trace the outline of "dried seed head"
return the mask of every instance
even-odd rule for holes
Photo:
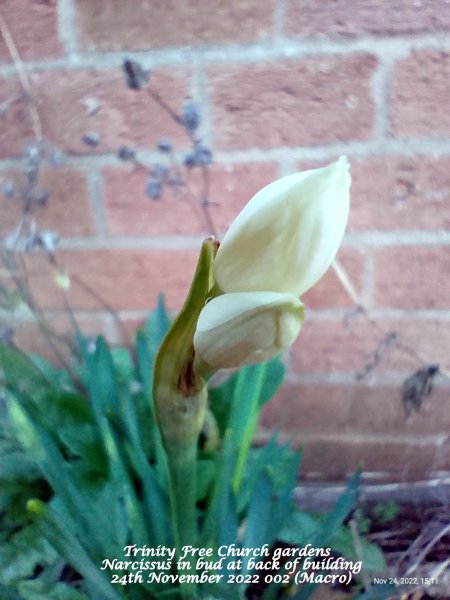
[[[166,138],[162,138],[157,142],[156,146],[158,150],[164,153],[170,153],[172,150],[172,146],[171,142],[167,139]]]
[[[189,132],[193,132],[197,129],[200,123],[200,115],[196,105],[192,100],[188,100],[184,102],[182,109],[181,118],[183,124]]]
[[[123,71],[125,76],[125,80],[127,85],[130,89],[137,90],[142,89],[148,83],[150,75],[150,71],[143,68],[137,61],[126,59],[123,64]]]
[[[152,200],[156,200],[160,199],[162,191],[162,184],[159,178],[158,178],[153,175],[149,175],[145,188],[146,195]]]
[[[81,139],[82,142],[91,147],[95,147],[99,145],[101,140],[99,134],[95,133],[87,133],[82,136]]]
[[[14,182],[11,180],[7,180],[2,182],[1,187],[1,193],[5,199],[13,199],[15,196],[16,191]]]
[[[44,188],[39,188],[35,189],[33,194],[31,198],[32,202],[37,206],[42,207],[46,206],[49,196],[50,195],[48,190]]]
[[[124,145],[121,145],[117,150],[117,156],[120,160],[125,161],[129,161],[134,159],[136,155],[136,152],[132,149]]]

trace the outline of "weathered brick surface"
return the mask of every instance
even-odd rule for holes
[[[416,358],[402,349],[406,347],[422,356],[428,363],[440,365],[442,369],[448,372],[450,368],[450,357],[448,351],[450,344],[450,322],[448,313],[444,311],[442,319],[422,319],[413,315],[400,320],[380,319],[381,324],[389,331],[396,332],[399,343],[390,345],[385,351],[381,352],[380,361],[376,371],[383,372],[396,372],[404,374],[414,372],[419,366]]]
[[[61,236],[67,237],[92,234],[93,230],[88,189],[85,176],[77,170],[65,167],[48,168],[41,171],[39,181],[39,187],[48,190],[50,194],[46,206],[35,211],[36,224],[41,228],[47,228],[55,231]],[[21,211],[22,203],[17,198],[2,202],[0,226],[0,233],[5,234],[18,224],[22,213]],[[13,181],[18,192],[23,190],[26,182],[24,175],[17,171],[0,172],[0,186],[6,182]]]
[[[415,2],[411,0],[353,0],[349,2],[345,0],[322,0],[318,2],[312,2],[308,0],[286,0],[285,17],[285,29],[288,35],[312,36],[321,35],[327,35],[331,36],[340,35],[354,37],[365,34],[383,35],[431,32],[450,29],[450,5],[447,1],[435,0],[428,0],[424,2]]]
[[[352,194],[349,230],[357,231],[380,230],[384,231],[409,230],[413,231],[450,229],[450,155],[439,158],[428,157],[412,158],[393,156],[381,156],[361,159],[351,159],[352,185]]]
[[[2,16],[6,24],[7,29],[19,54],[22,59],[36,60],[46,58],[51,58],[62,54],[61,44],[58,39],[57,24],[57,0],[2,0],[0,7]],[[12,62],[10,53],[2,35],[0,35],[0,62]]]
[[[274,0],[232,0],[225,2],[218,0],[142,0],[131,2],[124,2],[120,0],[75,0],[78,11],[78,27],[83,46],[105,50],[134,49],[204,44],[218,44],[226,42],[248,42],[266,39],[273,35],[273,16]]]
[[[440,451],[441,449],[432,444],[423,445],[418,443],[387,442],[381,439],[377,442],[365,442],[348,440],[340,441],[312,440],[305,441],[302,445],[303,449],[301,471],[302,475],[307,478],[311,477],[328,480],[337,480],[341,481],[355,472],[360,465],[367,472],[385,472],[392,479],[404,481],[416,481],[426,478],[434,471],[448,469],[450,465],[450,461]],[[301,435],[298,440],[301,444]]]
[[[379,248],[374,253],[375,260],[374,283],[374,302],[376,306],[409,309],[448,309],[450,305],[450,295],[448,285],[450,274],[450,255],[448,246],[431,246],[393,247]]]
[[[178,251],[114,250],[64,251],[59,253],[60,264],[72,278],[72,285],[68,295],[69,301],[74,310],[104,310],[110,307],[117,310],[135,309],[140,310],[150,310],[155,304],[158,293],[162,291],[165,295],[169,309],[180,308],[186,296],[194,272],[197,255],[196,251],[182,250]],[[39,276],[33,279],[37,299],[45,309],[64,309],[63,298],[54,280],[55,271],[46,267],[45,262],[39,257],[30,257],[30,267],[34,267]],[[89,290],[94,291],[96,298]]]
[[[307,311],[311,309],[353,308],[353,302],[343,287],[333,270],[330,268],[318,283],[301,297]],[[342,266],[345,270],[354,287],[356,292],[360,295],[363,288],[363,281],[367,251],[363,249],[345,248],[341,248],[338,254],[337,258]]]
[[[450,112],[448,108],[448,99],[450,95],[450,51],[416,51],[404,59],[397,62],[394,70],[390,101],[390,130],[393,136],[401,137],[424,136],[443,136],[448,137],[450,128]]]
[[[285,383],[275,398],[266,404],[263,412],[261,424],[270,428],[282,425],[284,430],[290,433],[305,433],[375,435],[422,435],[445,434],[450,430],[450,414],[448,410],[450,395],[450,387],[436,387],[424,401],[419,412],[407,417],[401,398],[400,386],[372,385],[364,382],[349,384],[337,384]]]
[[[166,189],[161,199],[156,201],[150,200],[145,193],[147,175],[145,171],[124,167],[104,169],[104,189],[108,231],[112,234],[143,235],[192,234],[210,234],[211,232],[201,207],[201,199],[204,192],[203,178],[198,169],[191,173],[187,173],[188,188],[178,190]],[[210,172],[210,200],[217,204],[209,206],[209,210],[216,232],[224,231],[243,206],[260,188],[277,178],[277,166],[273,163],[258,164],[212,165]]]
[[[450,228],[450,155],[445,155],[438,158],[433,156],[410,157],[397,155],[366,156],[365,158],[349,157],[352,181],[351,188],[351,206],[349,218],[348,231],[356,231],[441,230]],[[299,170],[304,170],[321,167],[331,162],[327,161],[299,161],[297,165]]]
[[[14,341],[16,345],[25,351],[39,355],[53,364],[62,365],[70,364],[72,349],[75,343],[76,333],[73,328],[72,323],[66,313],[66,316],[61,315],[48,317],[47,318],[54,334],[50,343],[47,336],[37,323],[24,321],[15,323],[14,330]],[[111,331],[105,320],[99,317],[95,319],[87,319],[76,315],[77,325],[84,335],[95,337],[102,335],[108,339]]]
[[[146,172],[114,161],[111,155],[121,144],[151,150],[159,138],[170,138],[177,151],[188,151],[190,142],[182,128],[144,93],[125,89],[117,52],[146,49],[145,60],[155,65],[149,85],[177,112],[188,95],[195,94],[202,112],[205,133],[220,163],[210,168],[210,210],[219,238],[251,195],[283,172],[320,166],[312,156],[331,158],[349,145],[353,181],[349,233],[338,257],[358,295],[387,332],[396,332],[400,344],[388,343],[385,336],[354,310],[354,304],[331,269],[302,299],[307,310],[304,329],[287,357],[289,375],[278,396],[266,406],[262,423],[269,427],[280,424],[305,444],[304,476],[342,479],[363,459],[366,470],[386,471],[393,480],[426,478],[432,471],[450,469],[449,444],[442,443],[448,429],[448,384],[443,376],[418,413],[406,420],[400,396],[401,381],[421,365],[413,353],[450,371],[450,248],[445,237],[450,228],[450,52],[445,34],[450,31],[450,3],[447,0],[71,0],[58,8],[74,8],[74,32],[64,9],[58,14],[56,0],[2,0],[0,9],[23,62],[31,96],[26,104],[14,64],[0,34],[0,184],[21,171],[18,157],[35,136],[27,106],[35,104],[46,140],[70,154],[82,154],[80,159],[69,156],[64,168],[43,171],[41,184],[52,192],[46,209],[37,214],[38,226],[57,230],[63,239],[73,237],[57,259],[73,278],[68,296],[73,309],[80,312],[82,326],[89,333],[101,332],[127,344],[142,315],[154,305],[158,291],[167,294],[168,309],[176,312],[186,296],[198,253],[184,248],[182,236],[201,236],[211,232],[195,197],[202,188],[201,174],[191,173],[189,187],[176,197],[166,193],[158,202],[145,197]],[[53,312],[51,318],[59,332],[68,324],[59,313],[65,307],[54,269],[41,255],[26,257],[36,299]],[[19,346],[55,359],[32,323],[19,323],[16,337]],[[0,198],[0,238],[12,228],[18,217],[18,203]],[[91,190],[79,165],[97,171],[96,199],[88,198]],[[96,201],[97,219],[104,209],[105,231],[100,236],[93,227],[92,207]],[[108,315],[109,308],[119,310],[125,319],[123,329]],[[73,40],[77,55],[64,56],[63,40]],[[99,136],[98,146],[87,146],[81,139],[86,134]],[[142,249],[147,241],[150,247],[158,236],[158,249]],[[360,381],[356,375],[371,371]]]
[[[429,362],[439,364],[444,368],[450,367],[448,352],[450,345],[450,320],[442,320],[422,319],[412,316],[408,319],[396,320],[384,318],[376,319],[387,334],[380,333],[362,314],[345,319],[329,319],[319,320],[309,319],[307,314],[305,323],[301,332],[291,351],[291,369],[298,374],[317,373],[330,373],[349,372],[356,376],[364,374],[368,368],[373,374],[386,373],[406,375],[418,369],[417,358],[404,351],[405,346],[414,349],[426,356]]]
[[[209,90],[212,107],[214,139],[218,148],[265,148],[314,144],[366,139],[371,134],[373,123],[373,107],[370,95],[370,79],[376,66],[375,57],[365,54],[356,54],[348,56],[318,56],[301,60],[287,60],[264,64],[216,65],[208,71]]]
[[[48,141],[69,152],[82,153],[113,151],[121,144],[134,144],[151,148],[161,136],[169,137],[182,146],[188,143],[182,128],[143,91],[139,92],[127,89],[119,68],[112,70],[96,70],[52,71],[36,73],[30,76],[32,94],[39,113],[44,135]],[[2,117],[4,125],[0,134],[0,156],[18,155],[33,137],[30,120],[23,102],[15,101]],[[179,69],[168,69],[153,72],[153,83],[169,105],[178,110],[187,94],[187,72]],[[17,80],[13,77],[0,78],[0,95],[5,98],[16,96],[20,90]],[[86,145],[81,138],[88,133],[99,136],[100,143],[95,147]],[[92,110],[93,103],[98,109]]]
[[[356,373],[362,371],[366,360],[366,355],[377,349],[382,337],[361,317],[346,320],[338,319],[320,321],[309,319],[306,313],[305,324],[291,351],[291,369],[298,374],[320,372],[328,373],[345,372]]]

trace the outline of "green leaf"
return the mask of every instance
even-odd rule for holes
[[[355,541],[350,527],[346,526],[341,526],[334,536],[331,539],[328,544],[331,548],[346,558],[353,561],[361,560],[363,570],[369,573],[385,572],[386,566],[383,554],[379,547],[360,536],[358,539],[358,548],[355,547]]]
[[[38,580],[21,582],[18,588],[23,600],[90,600],[86,595],[63,583],[57,583],[53,585],[46,584]]]
[[[106,600],[119,600],[120,597],[111,585],[103,573],[92,560],[65,522],[61,522],[61,515],[42,503],[34,500],[29,502],[30,509],[36,516],[36,525],[62,558],[95,586],[99,594]]]
[[[108,346],[104,338],[99,336],[96,340],[94,353],[85,352],[84,357],[87,369],[86,376],[87,377],[86,384],[93,411],[97,421],[103,419],[104,415],[111,414],[113,410],[117,407],[118,400],[117,393],[117,383],[113,360]]]
[[[211,460],[197,460],[197,501],[203,499],[207,494],[208,490],[212,484],[215,476],[216,470],[216,466],[215,461]]]
[[[272,499],[273,489],[272,484],[266,474],[262,473],[256,483],[250,503],[247,514],[243,539],[243,548],[257,548],[262,546],[266,543],[272,543],[267,533],[270,527],[271,513],[273,505]],[[244,559],[242,574],[247,574],[249,571],[248,564],[249,560]]]
[[[231,510],[232,500],[231,479],[231,475],[234,469],[236,458],[236,451],[231,441],[230,442],[231,434],[229,430],[226,434],[221,452],[216,456],[216,473],[208,502],[205,511],[205,516],[201,536],[203,546],[208,547],[216,545],[220,546],[219,540],[223,537],[230,538],[229,532],[226,536],[221,530],[226,528],[226,521],[223,520],[223,509],[231,511],[231,516],[230,524],[231,530],[237,530],[237,526],[235,522],[237,510],[235,509]]]
[[[37,566],[43,566],[50,563],[55,560],[57,556],[54,550],[48,543],[36,525],[32,524],[21,529],[9,538],[8,542],[0,547],[0,563],[2,566],[0,572],[0,583],[6,585],[26,577],[30,577],[34,572]]]
[[[320,530],[324,516],[322,515],[319,516],[299,511],[294,511],[290,518],[285,524],[279,535],[279,540],[288,544],[303,546]]]
[[[360,475],[358,471],[350,480],[345,489],[330,512],[326,515],[320,527],[310,540],[311,546],[319,548],[328,546],[331,539],[335,536],[344,520],[356,504]],[[318,585],[314,583],[305,583],[292,598],[295,600],[308,600]]]
[[[111,355],[115,372],[119,383],[123,383],[128,384],[134,379],[134,366],[129,353],[126,348],[117,347],[111,350]]]
[[[165,305],[164,296],[160,293],[158,296],[156,308],[150,313],[144,327],[144,332],[149,344],[150,350],[156,353],[170,326],[171,322]]]
[[[72,529],[83,537],[86,545],[96,553],[103,554],[109,548],[114,537],[115,529],[104,509],[96,506],[87,492],[76,480],[72,466],[66,462],[59,449],[50,435],[43,430],[36,421],[35,422],[15,398],[9,397],[8,406],[11,417],[21,436],[20,440],[28,450],[33,458],[37,463],[42,473],[66,508],[67,516],[71,523]],[[86,512],[86,506],[90,506],[90,510]]]
[[[19,291],[15,288],[7,288],[2,285],[0,289],[0,308],[7,311],[13,311],[19,308],[23,305],[23,301]]]
[[[58,368],[44,360],[43,358],[37,355],[32,354],[28,355],[33,364],[37,367],[39,371],[52,386],[56,388],[63,389],[66,391],[75,391],[73,382],[69,374],[63,369]]]
[[[398,513],[400,509],[398,504],[394,501],[391,500],[387,501],[379,502],[374,505],[371,511],[371,514],[376,520],[378,522],[384,523],[391,520],[395,518]]]
[[[48,392],[51,388],[51,382],[33,361],[27,355],[8,346],[0,345],[0,365],[2,372],[2,382],[7,389],[36,398]]]
[[[152,427],[152,422],[149,418],[146,423],[140,423],[135,404],[128,390],[123,388],[120,395],[122,422],[125,428],[124,436],[126,434],[130,462],[140,479],[142,486],[147,520],[149,524],[149,543],[170,545],[169,520],[168,512],[169,500],[159,478],[158,473],[154,466],[149,463],[145,451],[145,445],[142,439],[141,427]]]
[[[15,448],[5,452],[1,447],[0,452],[1,461],[0,464],[0,484],[2,487],[17,481],[17,479],[30,480],[38,478],[40,474],[34,462],[24,453],[23,449]]]
[[[152,373],[153,365],[157,351],[170,327],[170,320],[164,302],[164,297],[160,294],[158,297],[157,306],[149,315],[144,327],[136,332],[136,359],[138,376],[144,387],[147,397],[150,397],[152,386]]]
[[[253,372],[257,371],[261,368],[264,368],[265,374],[259,393],[257,401],[258,406],[260,407],[273,397],[279,386],[283,381],[285,369],[280,357],[276,356],[269,361],[260,365],[244,367],[232,375],[223,383],[216,387],[211,387],[209,391],[209,397],[212,411],[217,421],[222,437],[227,427],[231,412],[231,408],[234,403],[245,403],[250,400],[243,396],[241,381],[248,382]]]
[[[360,474],[358,471],[349,481],[345,489],[340,496],[332,509],[327,515],[321,528],[315,536],[313,544],[319,547],[324,547],[329,541],[338,531],[341,524],[354,507],[356,503],[360,478]]]
[[[9,587],[5,587],[1,585],[0,586],[0,596],[1,600],[24,600],[22,595],[21,597],[16,590]]]

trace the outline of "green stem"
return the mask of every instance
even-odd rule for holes
[[[197,442],[166,448],[168,462],[169,480],[169,491],[177,561],[182,557],[184,545],[196,547],[198,539],[198,530],[196,508]],[[190,564],[185,568],[179,570],[180,575],[195,574],[195,558],[186,558],[182,560]],[[181,592],[183,597],[193,595],[196,588],[195,584],[181,584]]]
[[[170,479],[171,495],[173,503],[172,509],[174,520],[175,530],[177,534],[177,543],[181,548],[185,545],[195,545],[197,537],[196,500],[196,459],[197,451],[196,444],[192,444],[174,449],[168,451],[168,462]]]

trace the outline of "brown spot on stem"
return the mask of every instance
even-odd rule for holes
[[[178,378],[177,383],[177,390],[184,396],[191,396],[196,394],[199,390],[197,383],[193,365],[194,365],[194,350],[192,349],[191,355],[184,365],[182,370]]]

